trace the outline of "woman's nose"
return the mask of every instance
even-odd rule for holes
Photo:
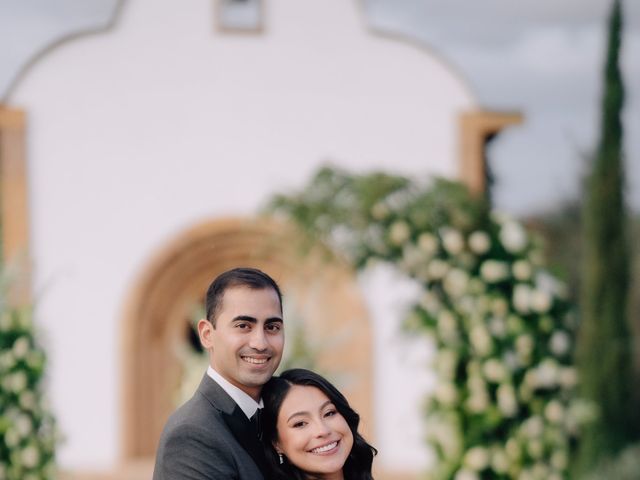
[[[327,424],[325,423],[323,419],[321,419],[316,422],[316,428],[314,433],[319,437],[327,436],[331,431],[331,430]]]

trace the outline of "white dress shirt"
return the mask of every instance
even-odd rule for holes
[[[249,419],[255,414],[256,410],[263,407],[263,402],[261,398],[259,402],[257,402],[248,394],[229,382],[210,366],[207,368],[207,375],[220,385],[220,386],[237,404]]]

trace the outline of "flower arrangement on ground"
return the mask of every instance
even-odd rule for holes
[[[0,480],[43,480],[55,478],[54,454],[56,439],[55,423],[44,398],[42,390],[42,382],[45,364],[45,353],[35,342],[31,311],[27,308],[14,308],[6,303],[3,295],[0,299]]]

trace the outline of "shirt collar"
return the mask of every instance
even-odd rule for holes
[[[250,396],[239,388],[229,382],[210,366],[207,368],[207,375],[220,385],[223,389],[237,404],[248,418],[251,418],[255,413],[258,408],[263,408],[263,402],[261,398],[259,402],[257,402]]]

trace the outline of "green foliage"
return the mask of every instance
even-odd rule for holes
[[[44,352],[35,340],[30,308],[14,308],[6,304],[4,297],[0,300],[0,480],[37,480],[55,478],[54,454],[56,439],[55,422],[43,397],[42,386],[46,359]]]
[[[583,286],[581,296],[581,323],[577,356],[582,380],[582,394],[595,402],[599,409],[599,419],[585,433],[581,446],[580,464],[587,470],[600,456],[617,451],[633,437],[632,406],[630,402],[632,390],[630,335],[627,312],[630,277],[630,257],[627,233],[627,214],[624,203],[624,175],[622,110],[624,102],[624,90],[619,64],[622,27],[622,14],[620,0],[614,0],[609,25],[608,52],[605,70],[605,83],[602,105],[601,136],[586,184],[583,225],[584,231]]]
[[[434,479],[566,478],[572,444],[582,422],[592,414],[588,406],[575,400],[576,373],[572,366],[573,318],[561,284],[542,267],[539,245],[516,221],[489,213],[485,202],[470,195],[462,185],[441,179],[424,185],[403,177],[377,173],[360,176],[325,167],[302,192],[290,197],[281,195],[271,204],[275,213],[290,218],[308,232],[310,238],[323,241],[364,269],[373,261],[388,261],[424,287],[406,320],[406,328],[431,335],[439,349],[433,365],[440,379],[426,410],[428,440],[439,459]]]
[[[610,458],[605,458],[599,461],[595,469],[581,479],[583,480],[600,480],[604,479],[621,480],[640,480],[640,444],[635,444],[627,447],[614,457]]]
[[[470,229],[486,222],[488,209],[484,201],[470,197],[465,187],[455,182],[439,179],[427,188],[404,177],[378,172],[357,176],[337,168],[323,167],[313,178],[307,187],[301,192],[293,196],[277,195],[269,205],[266,211],[277,213],[295,221],[314,241],[320,239],[347,255],[356,266],[362,267],[371,256],[382,258],[391,258],[397,255],[400,246],[388,246],[384,234],[398,218],[407,218],[419,229],[427,229],[435,225],[449,225],[455,228]]]

